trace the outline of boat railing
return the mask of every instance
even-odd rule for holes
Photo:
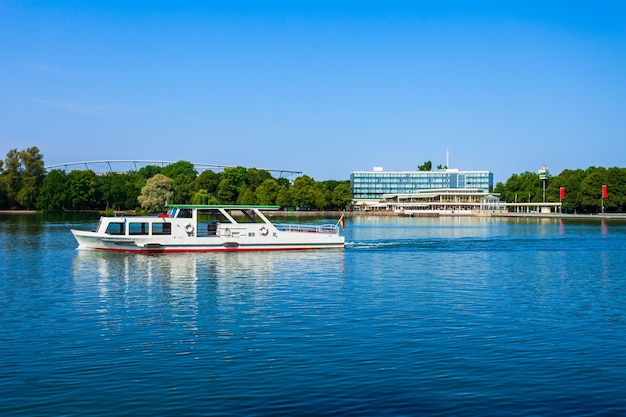
[[[335,234],[339,234],[339,228],[336,224],[314,225],[288,224],[275,224],[275,227],[280,231],[294,232],[315,233]]]

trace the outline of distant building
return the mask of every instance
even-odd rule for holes
[[[446,189],[477,189],[489,194],[493,189],[493,174],[489,171],[464,171],[456,169],[445,169],[434,171],[385,171],[380,167],[376,167],[371,171],[356,171],[351,173],[350,180],[353,199],[362,200],[382,199],[384,195],[393,194],[403,194],[407,195],[414,194],[427,190]]]

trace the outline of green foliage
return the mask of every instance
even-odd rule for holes
[[[297,207],[307,207],[309,208],[316,207],[316,198],[313,186],[315,182],[311,177],[304,175],[303,176],[296,178],[292,186],[290,187],[289,192],[291,199],[293,205]]]
[[[289,180],[287,178],[281,177],[277,179],[276,178],[277,183],[281,186],[288,188],[289,188],[291,184]]]
[[[237,201],[238,191],[236,185],[228,178],[224,177],[220,182],[216,195],[219,201],[225,204],[233,204]]]
[[[546,192],[546,200],[548,201],[555,202],[560,200],[560,189],[562,186],[565,190],[566,197],[562,202],[563,206],[562,207],[563,212],[568,212],[581,211],[582,206],[581,202],[582,197],[581,190],[581,185],[586,175],[584,170],[579,169],[575,170],[566,169],[557,176],[548,179],[548,184]]]
[[[431,171],[432,169],[432,163],[429,159],[428,161],[425,161],[424,164],[418,166],[418,170],[421,171]]]
[[[130,173],[122,174],[125,178],[126,200],[120,208],[124,209],[135,207],[138,201],[137,198],[140,194],[141,190],[148,180],[144,178],[137,172],[128,172]]]
[[[68,199],[69,205],[68,209],[73,210],[85,210],[92,209],[97,206],[96,193],[96,174],[91,170],[77,170],[69,172],[68,177]]]
[[[17,195],[22,186],[21,164],[19,158],[19,153],[16,149],[12,149],[7,154],[4,164],[4,168],[2,172],[0,186],[5,196],[6,202],[6,207],[11,208],[17,206]]]
[[[40,190],[37,203],[37,208],[47,212],[59,212],[65,210],[67,207],[68,195],[68,178],[64,171],[60,170],[51,170],[45,177]]]
[[[171,179],[172,181],[173,196],[171,201],[177,203],[185,203],[190,201],[194,191],[193,184],[198,174],[192,163],[185,161],[179,161],[162,168],[161,174]]]
[[[255,197],[253,192],[248,186],[244,184],[241,189],[239,193],[239,195],[237,201],[238,204],[248,205],[255,204]]]
[[[626,212],[626,169],[614,167],[610,168],[592,167],[585,170],[579,169],[574,170],[566,169],[556,176],[548,177],[546,189],[546,202],[560,202],[560,187],[565,188],[565,197],[563,201],[563,212],[592,213],[600,213],[604,204],[604,212]],[[508,202],[526,202],[530,194],[530,202],[541,202],[543,198],[542,184],[537,174],[530,172],[526,172],[519,175],[513,174],[505,184],[498,183],[494,191],[501,194],[501,199]],[[609,192],[608,198],[602,199],[602,185],[607,185]]]
[[[330,200],[330,192],[325,188],[323,184],[319,182],[315,182],[312,186],[313,198],[314,204],[311,206],[321,210],[325,210],[328,208]]]
[[[37,147],[32,147],[18,153],[21,170],[21,187],[17,194],[16,199],[20,206],[30,209],[35,207],[40,187],[43,181],[45,172],[43,158]]]
[[[285,207],[293,207],[294,205],[289,188],[282,186],[281,186],[276,197],[276,205],[277,205]]]
[[[197,191],[196,191],[192,197],[191,202],[193,204],[207,204],[210,196],[206,189],[202,189]]]
[[[153,165],[148,165],[144,167],[143,167],[138,170],[138,174],[145,180],[151,178],[157,174],[161,173],[161,167]]]
[[[166,202],[204,204],[249,204],[280,205],[286,207],[302,206],[314,209],[344,209],[350,205],[351,199],[349,181],[332,181],[317,182],[307,175],[295,179],[293,186],[287,178],[273,178],[268,170],[240,167],[226,168],[222,174],[207,170],[198,175],[190,162],[180,161],[164,167],[152,165],[144,167],[135,172],[96,174],[90,170],[75,170],[68,173],[61,170],[54,170],[44,174],[43,159],[36,147],[24,151],[12,150],[8,152],[6,160],[0,162],[0,208],[20,208],[32,206],[44,211],[81,210],[114,211],[118,210],[155,211],[161,210]],[[136,207],[138,201],[141,207]]]
[[[246,183],[246,179],[247,171],[244,167],[239,166],[237,167],[233,167],[225,168],[222,174],[222,179],[228,181],[231,186],[235,187],[238,192],[241,186]]]
[[[126,206],[128,189],[126,185],[126,177],[124,174],[112,173],[106,173],[108,174],[97,176],[97,188],[99,191],[100,195],[98,196],[100,201],[104,202],[106,205],[105,209],[111,208],[120,210]]]
[[[280,186],[277,181],[272,178],[267,179],[256,188],[255,195],[257,203],[263,205],[271,205],[276,204],[277,197],[281,189],[281,188],[286,190],[285,186]]]
[[[216,194],[219,184],[221,180],[221,175],[214,172],[210,170],[206,170],[196,177],[193,184],[193,188],[195,191],[204,190],[210,194]]]
[[[336,186],[331,193],[331,204],[334,208],[342,210],[350,208],[352,201],[352,195],[350,185],[348,181],[344,181]]]
[[[292,185],[287,178],[273,178],[269,172],[262,169],[238,167],[226,168],[222,174],[207,170],[198,175],[192,163],[180,161],[164,167],[146,166],[136,172],[96,175],[92,170],[76,170],[66,173],[60,169],[44,173],[43,157],[35,146],[21,151],[13,149],[8,152],[4,161],[0,160],[0,208],[36,208],[46,211],[77,210],[126,210],[130,209],[155,211],[162,210],[165,202],[205,204],[248,204],[279,205],[285,207],[307,207],[313,209],[347,209],[353,204],[349,181],[330,180],[318,182],[305,175],[296,178]],[[557,175],[548,178],[545,193],[546,202],[560,202],[560,187],[565,189],[563,212],[599,213],[603,204],[605,212],[626,212],[626,168],[614,168],[591,167],[584,169],[567,169]],[[543,202],[543,185],[535,171],[512,175],[505,183],[499,182],[494,189],[505,202]],[[432,170],[432,163],[427,160],[419,169]],[[602,185],[608,186],[608,198],[602,199]],[[142,208],[135,208],[138,201]]]
[[[542,185],[538,175],[532,172],[527,171],[521,174],[514,174],[507,180],[506,184],[498,183],[494,190],[495,192],[499,192],[501,195],[501,199],[508,202],[541,202],[543,198],[543,194]]]
[[[163,210],[166,203],[171,202],[174,194],[173,189],[173,181],[169,178],[161,174],[157,174],[148,180],[142,189],[138,199],[142,209],[152,212]]]
[[[160,173],[169,178],[173,180],[177,179],[178,177],[183,176],[192,181],[196,178],[198,174],[194,167],[192,163],[185,161],[179,161],[162,168]]]
[[[272,178],[270,172],[266,170],[253,168],[249,168],[246,172],[246,177],[245,182],[248,187],[253,190],[257,189],[264,181]]]

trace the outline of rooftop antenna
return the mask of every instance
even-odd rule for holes
[[[449,149],[447,149],[446,152],[446,169],[449,169],[450,168],[449,161]]]

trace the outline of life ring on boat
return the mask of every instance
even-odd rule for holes
[[[267,236],[269,232],[269,231],[266,226],[261,226],[263,227],[260,227],[259,231],[262,237],[263,236]]]
[[[192,234],[194,231],[194,226],[190,223],[188,223],[184,228],[185,232],[188,234]]]

